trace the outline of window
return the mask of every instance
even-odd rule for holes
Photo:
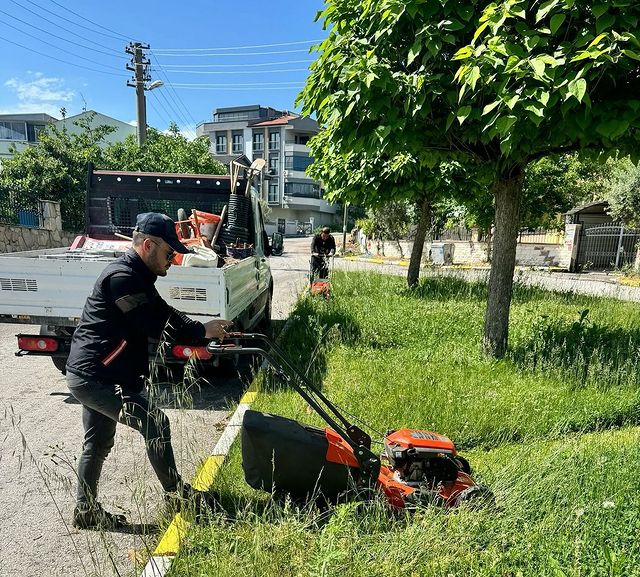
[[[309,135],[295,135],[295,139],[294,140],[295,144],[306,145],[307,145],[308,141],[309,141],[310,137]]]
[[[254,133],[253,134],[253,151],[255,152],[264,150],[264,133],[262,132],[256,132]]]
[[[33,134],[35,143],[40,141],[40,134],[44,132],[46,130],[46,126],[42,125],[34,125],[33,128],[34,134]]]
[[[284,195],[288,196],[297,197],[314,198],[319,199],[323,197],[322,196],[319,184],[307,183],[292,183],[285,183]]]
[[[235,153],[242,153],[243,151],[243,138],[242,134],[233,134],[232,139],[232,152]]]
[[[26,123],[20,122],[2,121],[0,124],[0,140],[20,140],[27,141],[27,136]]]
[[[295,154],[291,155],[285,155],[285,169],[287,170],[300,171],[304,172],[309,165],[313,163],[313,158],[307,155],[303,154]]]
[[[269,175],[278,175],[279,171],[279,158],[280,157],[276,156],[275,157],[271,155],[269,158],[269,172],[268,170]]]
[[[269,183],[268,192],[268,202],[271,203],[278,203],[279,201],[278,188],[278,184],[276,181],[275,183],[271,182]]]
[[[216,154],[227,154],[227,139],[226,134],[216,134]]]
[[[280,132],[270,132],[269,135],[269,150],[279,150],[280,148]]]

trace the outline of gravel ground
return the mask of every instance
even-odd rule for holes
[[[163,509],[160,487],[148,463],[141,435],[126,427],[118,427],[115,446],[105,463],[100,488],[100,499],[107,509],[125,513],[141,534],[137,535],[110,532],[76,531],[71,525],[75,486],[75,463],[80,450],[82,433],[80,405],[69,395],[64,377],[55,369],[49,358],[15,357],[16,333],[38,332],[38,326],[0,324],[0,509],[0,577],[12,577],[32,575],[63,576],[82,576],[139,575],[143,566],[135,562],[140,553],[155,548],[158,536],[148,531]],[[223,429],[231,407],[241,396],[249,376],[246,370],[241,378],[218,380],[194,392],[192,409],[177,409],[171,401],[164,405],[171,422],[174,447],[179,469],[186,479],[192,478],[200,461],[210,453]],[[284,256],[271,258],[274,281],[273,319],[285,320],[303,285],[308,268],[308,239],[287,240]]]
[[[161,508],[161,491],[148,463],[140,435],[125,427],[119,427],[114,448],[106,462],[101,482],[101,500],[109,509],[124,512],[143,534],[102,533],[74,530],[70,524],[75,484],[75,461],[80,450],[82,431],[79,405],[69,396],[64,378],[46,358],[17,358],[15,333],[37,331],[38,327],[0,323],[0,477],[0,577],[35,575],[60,576],[119,575],[139,575],[142,566],[135,561],[137,554],[155,548],[157,535],[144,532],[157,518]],[[229,415],[229,408],[240,397],[248,377],[220,380],[195,392],[191,409],[165,408],[171,420],[175,451],[180,470],[187,479],[192,477],[198,464],[213,448]],[[309,238],[285,239],[285,255],[271,258],[274,281],[273,319],[285,320],[300,291],[304,286],[309,264]],[[595,276],[524,272],[522,280],[554,290],[571,291],[640,301],[640,289],[617,285]],[[336,267],[348,270],[372,270],[406,276],[406,267],[336,260]],[[470,271],[441,272],[470,278],[487,273]]]

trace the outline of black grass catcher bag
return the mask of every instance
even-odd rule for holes
[[[242,453],[242,464],[246,481],[251,487],[281,495],[288,494],[295,501],[305,501],[310,498],[321,497],[332,500],[351,487],[358,476],[359,470],[344,464],[327,461],[329,445],[325,430],[304,424],[279,416],[248,410],[244,416],[241,433]]]

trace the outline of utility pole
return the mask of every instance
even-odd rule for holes
[[[146,139],[147,129],[146,114],[145,83],[151,80],[149,69],[150,62],[145,56],[143,50],[150,49],[149,45],[138,42],[131,42],[125,49],[126,53],[132,55],[130,63],[126,65],[126,69],[134,72],[134,78],[127,81],[127,86],[136,88],[137,121],[137,138],[139,146],[143,145]]]

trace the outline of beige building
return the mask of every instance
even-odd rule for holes
[[[217,108],[213,114],[213,120],[199,124],[196,129],[197,135],[207,135],[211,143],[211,154],[218,160],[226,164],[243,153],[251,160],[263,157],[267,163],[267,177],[264,181],[262,195],[272,210],[267,228],[269,233],[276,229],[287,234],[294,234],[305,224],[314,227],[333,224],[336,218],[336,207],[323,198],[324,192],[321,183],[310,178],[304,170],[313,162],[306,142],[319,131],[318,123],[309,117],[258,105]]]

